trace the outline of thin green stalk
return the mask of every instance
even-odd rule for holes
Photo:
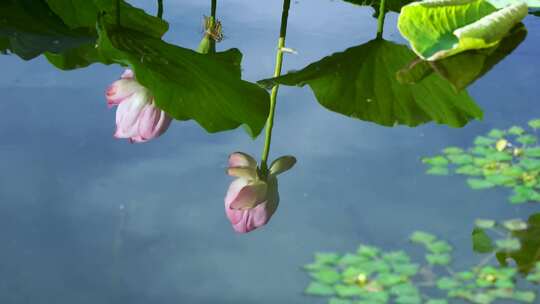
[[[158,0],[158,10],[157,17],[160,19],[162,19],[163,15],[163,0]]]
[[[384,28],[384,23],[386,11],[385,2],[385,0],[381,0],[379,10],[378,22],[377,33],[377,39],[382,39]]]
[[[212,0],[211,3],[211,28],[214,28],[216,22],[217,0]],[[210,39],[210,53],[215,53],[216,51],[216,42],[214,38]]]
[[[212,0],[211,7],[211,15],[215,20],[216,14],[217,4],[217,0]]]
[[[200,43],[197,51],[202,54],[214,54],[216,51],[216,40],[217,38],[213,35],[218,35],[218,33],[213,33],[216,29],[216,25],[217,21],[216,16],[217,4],[217,0],[211,0],[211,14],[209,18],[205,16],[204,21],[204,26],[205,32],[203,38]]]
[[[261,159],[261,165],[262,171],[266,174],[268,166],[268,159],[270,148],[272,136],[272,132],[274,120],[279,85],[276,84],[272,89],[270,99],[270,108],[269,115],[267,119],[265,133],[265,142],[263,151]],[[283,49],[285,45],[288,18],[290,6],[290,0],[284,0],[283,5],[282,17],[281,19],[280,36],[278,42],[278,47],[276,55],[275,71],[273,76],[276,77],[280,76],[281,74],[283,59]]]

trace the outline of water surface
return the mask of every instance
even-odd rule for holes
[[[537,50],[540,45],[540,18],[526,17],[528,37],[514,52],[468,89],[470,94],[484,110],[484,119],[458,129],[430,123],[416,128],[402,127],[388,128],[356,120],[328,111],[318,104],[309,88],[281,88],[271,156],[291,154],[298,158],[297,167],[280,178],[281,205],[268,226],[247,235],[234,234],[223,212],[223,197],[230,180],[224,173],[228,153],[240,150],[259,156],[264,139],[251,140],[241,129],[210,135],[193,122],[175,122],[161,138],[139,146],[112,138],[115,112],[105,106],[104,89],[122,73],[122,67],[96,64],[86,69],[65,72],[55,69],[42,57],[26,62],[15,56],[0,56],[0,90],[2,94],[0,129],[0,226],[0,303],[324,303],[301,294],[309,279],[298,267],[309,262],[314,251],[352,251],[361,241],[390,249],[408,248],[407,236],[416,229],[427,230],[447,238],[456,248],[457,266],[471,264],[470,234],[475,218],[523,218],[540,210],[537,205],[507,205],[507,190],[472,191],[460,176],[438,177],[428,176],[419,158],[434,154],[448,145],[468,146],[475,136],[496,127],[505,128],[540,116],[536,84],[540,79]],[[337,1],[315,0],[294,2],[290,13],[288,46],[298,51],[298,55],[286,55],[284,70],[299,69],[320,58],[372,39],[377,25],[370,8],[358,8]],[[226,39],[217,46],[221,49],[237,47],[244,53],[243,77],[253,82],[272,75],[281,10],[280,1],[228,1],[222,3],[217,11],[224,26]],[[210,10],[204,0],[165,1],[165,19],[171,23],[165,41],[195,49],[201,38],[201,18]],[[395,28],[396,14],[387,16],[385,38],[405,44]],[[152,2],[138,0],[130,2],[152,13],[156,10]]]

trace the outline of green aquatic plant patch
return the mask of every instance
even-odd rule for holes
[[[423,261],[414,261],[412,255],[402,250],[394,251],[386,251],[373,246],[360,245],[355,252],[342,254],[334,253],[316,253],[313,262],[303,267],[312,280],[304,291],[308,295],[328,298],[328,304],[359,304],[363,303],[378,304],[386,303],[413,304],[417,303],[434,304],[454,303],[458,298],[471,303],[488,304],[500,300],[511,300],[518,303],[534,303],[536,296],[534,284],[540,282],[540,266],[526,278],[521,279],[517,270],[511,267],[500,267],[483,262],[464,270],[458,271],[451,268],[453,257],[453,247],[446,241],[426,232],[416,231],[410,237],[411,242],[421,246],[424,252]]]
[[[540,118],[528,122],[529,129],[527,130],[519,126],[513,126],[505,130],[494,129],[484,136],[477,136],[471,148],[448,147],[443,150],[441,155],[423,158],[423,162],[429,166],[427,173],[435,175],[445,175],[454,173],[467,176],[467,184],[473,189],[477,190],[498,187],[504,187],[514,189],[510,199],[511,204],[519,204],[529,202],[540,202],[540,146],[537,144],[538,140],[536,130],[540,128]]]

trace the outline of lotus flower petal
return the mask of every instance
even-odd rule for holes
[[[122,75],[120,80],[114,82],[109,88],[107,92],[107,99],[109,106],[118,105],[116,116],[116,123],[117,127],[114,136],[117,138],[126,138],[133,142],[145,142],[161,135],[167,130],[172,120],[165,112],[156,107],[153,98],[148,90],[137,82],[132,71],[128,69]]]
[[[290,169],[294,166],[296,162],[296,158],[293,156],[283,156],[273,161],[270,167],[270,174],[277,175],[289,170]]]
[[[233,199],[229,204],[229,208],[234,209],[241,210],[254,208],[257,205],[265,201],[267,192],[267,184],[264,182],[259,181],[250,183],[243,187]]]
[[[243,179],[236,179],[231,185],[225,201],[225,208],[226,214],[232,225],[234,230],[239,233],[246,233],[254,230],[267,224],[270,219],[277,209],[279,202],[279,195],[277,191],[277,180],[272,176],[268,181],[267,201],[261,203],[253,208],[244,210],[238,210],[230,209],[228,204],[231,200],[231,197],[241,189],[247,185],[247,181]]]
[[[252,167],[232,167],[227,169],[227,173],[228,175],[246,179],[249,180],[253,180],[257,179],[257,169]]]
[[[136,76],[134,76],[134,72],[130,69],[126,69],[121,76],[122,79],[132,79]]]
[[[126,138],[137,137],[139,129],[138,126],[138,120],[141,113],[144,108],[148,103],[148,96],[141,92],[140,92],[133,95],[127,100],[121,103],[118,107],[116,114],[116,121],[117,129],[114,137],[122,138]]]
[[[229,167],[245,167],[256,168],[257,166],[257,162],[254,158],[247,154],[242,152],[233,152],[229,157],[228,164],[229,162]]]

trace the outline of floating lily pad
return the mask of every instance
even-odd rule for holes
[[[473,303],[491,303],[498,300],[511,299],[532,304],[536,299],[536,293],[521,287],[517,270],[513,268],[485,265],[486,261],[463,271],[454,271],[449,267],[452,261],[451,248],[447,241],[439,239],[433,234],[417,230],[410,237],[411,241],[422,245],[427,250],[426,259],[427,265],[412,263],[411,255],[402,250],[385,251],[373,246],[361,245],[356,253],[316,255],[315,264],[323,262],[333,267],[322,276],[320,270],[307,270],[313,281],[306,290],[306,294],[329,297],[329,303],[368,304],[397,303],[401,304],[426,303],[436,304],[453,303],[459,300],[463,300]],[[526,279],[533,283],[540,282],[540,261]],[[352,260],[355,254],[360,260],[359,265],[344,267],[341,263],[335,264],[336,259]],[[439,298],[428,299],[427,294],[438,294]],[[494,229],[500,226],[494,224],[485,226]],[[444,299],[439,295],[447,295]],[[320,281],[331,282],[327,284]],[[444,267],[432,267],[438,265]]]
[[[527,273],[532,272],[540,261],[540,213],[535,214],[530,216],[527,222],[527,229],[523,230],[517,230],[512,232],[512,236],[517,239],[521,245],[519,249],[509,252],[499,252],[497,255],[498,260],[504,265],[508,264],[506,259],[511,258],[517,263],[520,272]]]
[[[516,231],[523,230],[527,229],[528,226],[526,222],[520,219],[511,219],[513,220],[508,220],[503,222],[504,227],[507,229],[511,231]]]
[[[475,228],[473,231],[472,235],[473,249],[475,252],[482,253],[487,253],[491,252],[495,250],[495,247],[492,240],[484,230],[480,228]]]
[[[491,188],[495,186],[495,184],[487,180],[481,179],[470,178],[466,180],[468,184],[472,189],[478,190],[479,189],[484,189]]]
[[[332,286],[317,282],[311,282],[309,286],[306,288],[305,293],[309,295],[322,296],[327,296],[334,295],[335,293],[334,289]]]
[[[540,202],[540,146],[536,145],[537,135],[518,126],[513,126],[506,130],[500,129],[492,129],[486,136],[482,135],[475,137],[473,147],[466,149],[452,146],[444,155],[422,158],[422,161],[430,166],[426,172],[433,175],[447,175],[451,172],[468,176],[467,183],[472,189],[485,189],[497,187],[504,187],[513,188],[513,193],[508,201],[513,204],[520,204],[530,202]],[[535,127],[538,120],[532,120],[528,123],[531,128]]]

